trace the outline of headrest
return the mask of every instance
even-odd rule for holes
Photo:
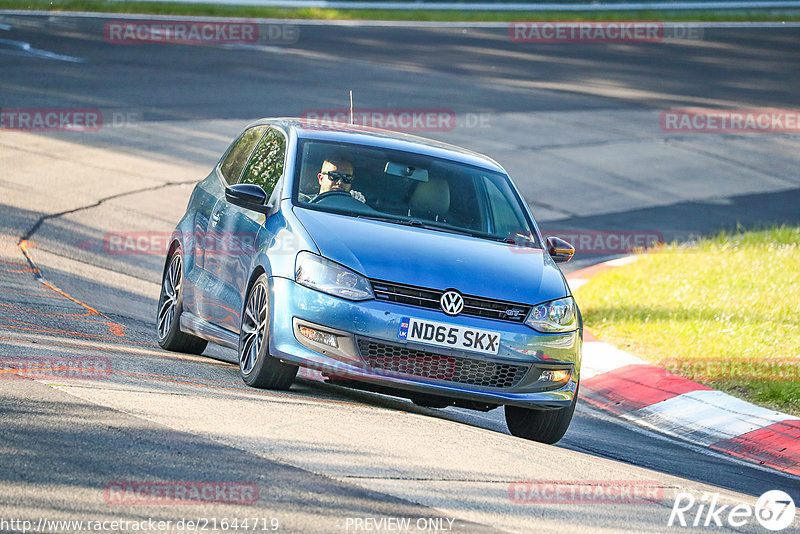
[[[449,210],[450,202],[450,190],[447,181],[439,178],[431,178],[426,182],[422,182],[418,183],[413,193],[409,202],[409,206],[412,211],[433,213],[435,215],[443,215]]]

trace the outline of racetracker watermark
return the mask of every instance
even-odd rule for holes
[[[663,132],[670,133],[782,133],[795,134],[800,133],[800,110],[778,109],[723,109],[687,108],[685,109],[673,109],[662,111],[660,115],[660,125]]]
[[[456,372],[457,363],[455,358],[443,355],[411,357],[391,364],[394,368],[369,367],[360,362],[354,360],[346,361],[333,361],[329,363],[310,363],[308,367],[301,367],[298,373],[298,377],[310,380],[322,381],[329,380],[333,382],[354,379],[365,382],[375,381],[380,383],[383,378],[407,378],[413,375],[417,381],[434,380],[452,380]]]
[[[259,498],[259,488],[255,483],[245,482],[168,481],[117,481],[106,484],[104,491],[104,499],[106,503],[113,505],[181,505],[220,504],[243,505],[253,505],[257,503]]]
[[[490,128],[490,115],[486,113],[468,113],[458,116],[453,110],[445,109],[419,109],[366,108],[353,110],[352,124],[403,132],[448,132],[460,128]],[[301,116],[306,122],[307,126],[314,128],[321,128],[351,124],[350,109],[332,109],[313,109],[305,110]]]
[[[124,256],[152,255],[163,256],[167,254],[170,243],[177,239],[187,248],[194,249],[200,252],[234,256],[252,254],[255,250],[257,232],[190,232],[179,234],[171,232],[140,232],[110,232],[105,234],[102,243],[102,249],[105,254]],[[81,242],[78,247],[89,251],[95,248],[94,242]],[[271,249],[272,254],[280,250],[280,247]]]
[[[677,374],[689,377],[695,380],[741,380],[764,381],[800,381],[800,361],[796,359],[763,359],[759,360],[717,359],[690,361],[669,358],[660,360],[659,366]]]
[[[575,254],[590,255],[627,254],[645,251],[664,244],[664,237],[660,232],[648,230],[612,231],[576,230],[541,229],[542,236],[558,237],[570,243],[575,249]],[[517,253],[535,252],[540,250],[529,237],[517,232],[512,232],[507,240],[518,246],[510,248],[512,252]]]
[[[97,132],[104,128],[114,128],[133,127],[142,121],[142,113],[123,109],[110,109],[106,110],[94,109],[45,108],[8,108],[0,110],[0,130],[39,132],[75,132],[92,133]]]
[[[262,532],[279,530],[280,522],[278,518],[269,516],[225,517],[205,517],[195,516],[190,518],[163,520],[150,517],[131,519],[112,518],[94,519],[59,519],[40,517],[36,520],[0,517],[0,532],[20,532],[24,534],[32,532],[50,532],[54,533],[65,532],[113,532],[117,533],[128,532],[198,532],[257,531]]]
[[[80,132],[97,132],[103,127],[103,116],[101,111],[97,109],[69,108],[5,108],[0,111],[0,130],[43,132],[65,131]]]
[[[508,488],[509,499],[516,504],[639,504],[658,503],[662,501],[664,497],[663,484],[657,481],[627,480],[618,481],[523,481],[511,483]]]
[[[48,379],[99,380],[107,379],[111,374],[111,361],[108,357],[94,356],[43,356],[19,357],[5,356],[0,362],[0,378],[9,379],[21,378]]]
[[[569,242],[575,249],[576,254],[624,254],[644,251],[664,244],[664,237],[660,232],[651,230],[609,231],[571,230],[542,230],[543,235],[559,237]]]
[[[257,43],[272,44],[293,44],[299,40],[299,26],[288,24],[259,24],[251,22],[190,21],[153,20],[145,21],[125,21],[120,20],[107,22],[104,26],[104,40],[110,44],[253,44]]]
[[[671,39],[684,39],[699,40],[703,38],[703,28],[690,25],[670,24],[654,21],[624,21],[602,22],[516,21],[509,24],[509,36],[512,42],[530,43],[653,43]]]

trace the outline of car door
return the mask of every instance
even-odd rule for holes
[[[213,235],[209,236],[209,230],[219,222],[225,187],[237,183],[248,160],[255,147],[267,129],[268,125],[259,125],[247,129],[231,145],[217,166],[213,175],[201,183],[202,209],[198,210],[195,219],[193,240],[194,248],[193,253],[195,265],[196,279],[192,279],[195,290],[193,309],[197,310],[198,316],[209,321],[215,310],[209,297],[219,291],[214,287],[219,285],[218,274],[214,265],[210,271],[206,261],[208,249],[216,246]]]
[[[215,207],[209,228],[206,252],[206,270],[214,273],[217,280],[213,293],[209,295],[210,321],[219,326],[238,333],[245,289],[250,276],[252,261],[258,242],[269,241],[273,237],[262,235],[267,231],[264,226],[267,215],[236,206],[226,201],[223,196]],[[250,157],[238,182],[259,185],[270,198],[283,173],[285,165],[287,138],[281,131],[273,127],[266,131]]]

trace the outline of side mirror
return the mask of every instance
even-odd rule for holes
[[[573,246],[568,242],[560,238],[554,236],[550,236],[546,238],[547,246],[547,251],[556,263],[568,262],[574,254],[575,250]]]
[[[271,211],[272,205],[266,203],[267,199],[266,193],[260,186],[252,184],[236,184],[225,189],[225,197],[228,202],[243,208],[267,214]]]

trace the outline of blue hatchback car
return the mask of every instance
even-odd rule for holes
[[[403,397],[428,407],[456,406],[485,411],[502,406],[512,435],[548,443],[558,442],[570,424],[577,399],[581,360],[582,324],[580,312],[556,262],[569,261],[575,249],[557,237],[543,239],[525,202],[504,169],[488,157],[457,147],[405,134],[353,126],[315,123],[296,119],[264,119],[248,126],[231,145],[212,172],[195,187],[185,213],[173,235],[166,260],[157,314],[157,338],[163,349],[200,354],[209,341],[237,350],[242,379],[252,387],[289,389],[300,367],[312,368],[337,383]]]

